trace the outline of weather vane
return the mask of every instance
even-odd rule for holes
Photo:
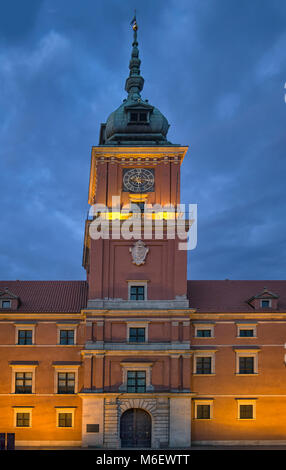
[[[138,27],[136,19],[136,11],[135,9],[135,13],[133,18],[130,24],[135,32],[136,31],[138,30]]]

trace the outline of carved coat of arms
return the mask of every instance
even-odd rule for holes
[[[131,249],[130,247],[129,250],[132,256],[132,262],[138,266],[144,264],[145,262],[146,257],[149,251],[149,248],[147,247],[146,246],[142,240],[138,240]]]

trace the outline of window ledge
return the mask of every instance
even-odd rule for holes
[[[237,418],[238,421],[256,421],[256,418]]]
[[[250,340],[248,339],[252,340],[250,339],[256,339],[259,337],[255,336],[236,336],[237,339],[242,339],[246,340],[244,339]]]
[[[194,336],[194,339],[206,340],[204,339],[208,340],[210,339],[214,339],[217,337],[213,336],[207,336],[209,337],[205,336],[207,337]]]
[[[213,420],[213,418],[193,418],[194,421],[209,421]]]
[[[253,376],[257,376],[260,374],[256,373],[251,373],[247,374],[246,372],[246,374],[242,373],[235,373],[236,376],[242,376],[246,377]]]
[[[193,376],[206,377],[214,376],[217,374],[213,373],[209,374],[205,374],[193,373]]]

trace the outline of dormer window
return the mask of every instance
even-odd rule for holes
[[[129,123],[132,124],[138,124],[138,125],[142,124],[146,124],[149,122],[148,119],[148,112],[146,111],[141,111],[137,110],[139,111],[131,111],[129,115]]]
[[[273,310],[278,309],[278,303],[279,295],[276,294],[270,291],[265,287],[263,291],[256,295],[252,297],[248,300],[249,305],[255,309],[261,309],[270,308]]]
[[[7,289],[9,288],[6,288],[2,291],[0,291],[0,309],[7,309],[15,310],[18,308],[20,300],[19,297],[12,292]]]

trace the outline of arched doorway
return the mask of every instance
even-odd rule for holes
[[[133,408],[124,412],[121,417],[120,424],[120,429],[121,447],[149,448],[151,447],[151,431],[152,425],[151,416],[147,412],[142,409],[138,408]]]

